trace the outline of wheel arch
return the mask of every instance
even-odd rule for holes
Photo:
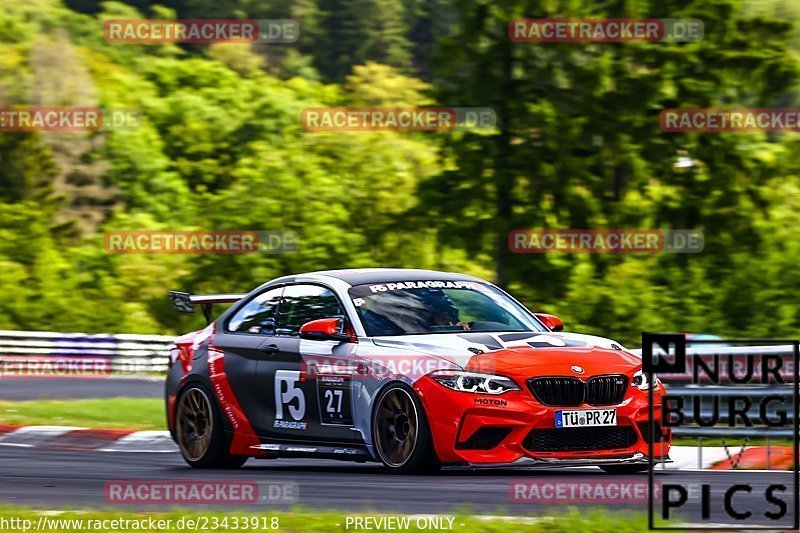
[[[230,421],[223,410],[213,385],[208,377],[198,374],[190,374],[179,387],[176,394],[176,407],[182,394],[193,385],[200,385],[206,393],[212,406],[218,416],[218,419],[221,423],[225,440],[225,447],[228,451],[231,445],[234,429]],[[170,429],[174,440],[174,429],[172,426]]]
[[[427,414],[426,407],[419,392],[413,385],[402,379],[395,378],[388,381],[383,384],[377,389],[370,409],[369,430],[370,443],[368,447],[376,460],[381,462],[375,437],[375,424],[377,408],[388,390],[394,387],[398,387],[404,389],[409,394],[417,409],[418,423],[422,423],[426,424],[430,438],[436,438],[433,434]],[[438,456],[434,447],[432,451],[438,461]]]

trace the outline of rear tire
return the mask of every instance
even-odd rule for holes
[[[227,441],[219,410],[207,388],[199,383],[192,383],[181,392],[177,401],[175,429],[175,435],[182,457],[190,466],[200,469],[224,468],[235,469],[244,465],[249,457],[232,455],[227,450]]]
[[[609,474],[618,475],[626,475],[637,474],[642,472],[646,472],[649,468],[649,465],[631,464],[633,465],[617,465],[599,466],[603,471]]]
[[[435,452],[430,428],[422,405],[413,390],[400,382],[389,386],[381,392],[374,410],[372,428],[374,445],[379,458],[390,472],[400,474],[421,474],[438,472],[441,464]]]

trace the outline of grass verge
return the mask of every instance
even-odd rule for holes
[[[0,530],[71,533],[79,531],[107,532],[129,530],[172,532],[184,532],[188,530],[225,531],[271,530],[284,532],[321,532],[354,530],[353,519],[357,517],[371,518],[370,531],[431,531],[430,523],[417,520],[423,515],[390,515],[403,519],[403,529],[399,529],[396,522],[382,523],[379,518],[391,516],[383,514],[349,514],[330,511],[314,512],[307,509],[298,509],[291,511],[253,513],[249,512],[227,512],[155,511],[146,513],[107,511],[42,511],[24,507],[0,506]],[[504,533],[520,531],[533,532],[581,532],[616,533],[639,532],[647,529],[646,515],[607,511],[602,509],[583,510],[571,509],[547,516],[509,518],[472,516],[465,513],[441,516],[453,519],[450,531],[478,531],[494,533]],[[163,521],[156,524],[150,521]],[[348,516],[351,520],[348,528]]]
[[[164,401],[160,399],[120,398],[107,399],[46,400],[24,401],[0,401],[0,424],[25,425],[51,425],[144,430],[166,430]]]

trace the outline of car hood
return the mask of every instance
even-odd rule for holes
[[[641,357],[623,348],[621,344],[603,337],[563,332],[539,332],[497,333],[465,332],[463,333],[422,335],[396,337],[377,337],[372,340],[378,346],[404,350],[436,357],[452,362],[462,368],[477,371],[529,376],[542,375],[577,375],[572,366],[582,367],[584,376],[614,373],[630,373],[641,365]]]

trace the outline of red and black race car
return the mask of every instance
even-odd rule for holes
[[[202,329],[177,339],[166,387],[169,428],[186,461],[194,467],[240,467],[248,458],[309,457],[381,462],[394,472],[427,472],[443,464],[549,466],[597,465],[608,472],[636,472],[648,468],[648,388],[653,385],[656,407],[664,390],[658,380],[642,374],[641,358],[610,339],[564,332],[559,318],[530,311],[495,285],[471,276],[431,271],[395,269],[327,270],[277,278],[244,295],[198,295],[170,292],[174,308],[188,312],[200,305],[210,318],[211,303],[236,302],[233,306]],[[659,427],[660,411],[656,409],[653,462],[667,461],[671,436],[668,429]]]

